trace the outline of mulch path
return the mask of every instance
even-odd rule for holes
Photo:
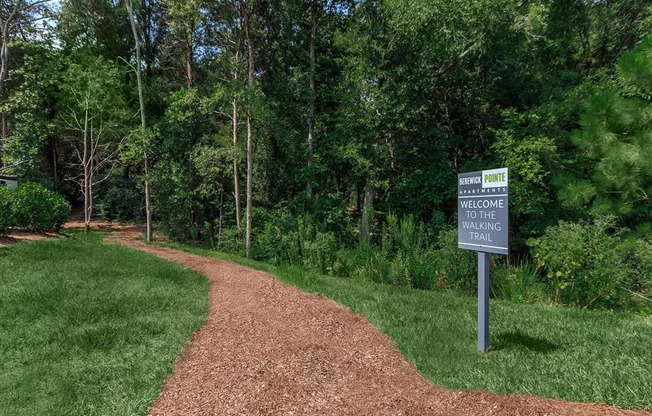
[[[55,238],[60,236],[56,233],[41,233],[29,231],[21,230],[12,230],[8,236],[0,236],[0,247],[4,247],[18,243],[24,241],[28,241],[39,240],[49,238]]]
[[[173,374],[163,385],[160,396],[148,411],[149,415],[444,415],[520,415],[559,416],[652,415],[652,413],[625,411],[604,405],[581,404],[517,394],[500,395],[479,391],[460,392],[434,386],[420,376],[416,368],[397,352],[389,339],[372,326],[366,319],[331,301],[282,284],[271,275],[227,262],[210,259],[175,250],[147,245],[140,241],[138,231],[124,229],[112,235],[108,240],[152,253],[162,258],[180,263],[198,271],[210,280],[210,313],[203,327],[196,332],[184,352],[175,362]]]

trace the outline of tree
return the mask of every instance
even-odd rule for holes
[[[169,24],[172,34],[179,44],[182,51],[184,66],[184,71],[187,87],[192,87],[195,82],[194,68],[195,62],[195,51],[197,31],[201,16],[202,0],[167,0],[168,6],[168,12],[170,19]]]
[[[20,65],[12,70],[12,79],[21,79],[12,89],[8,95],[5,107],[11,116],[12,127],[3,147],[5,164],[17,166],[11,169],[12,174],[18,175],[21,179],[34,181],[52,175],[57,178],[58,173],[56,157],[46,157],[43,151],[52,135],[52,126],[50,121],[51,109],[48,104],[52,98],[54,89],[58,79],[58,59],[57,54],[48,49],[45,44],[31,43],[23,46],[26,52]]]
[[[312,0],[310,3],[310,13],[311,19],[310,30],[309,53],[309,116],[308,125],[307,148],[307,167],[310,172],[312,166],[314,154],[314,138],[316,95],[315,83],[316,71],[316,48],[317,32],[320,14],[321,5],[319,0]],[[308,199],[312,198],[313,194],[313,188],[312,179],[310,176],[307,181],[306,192]]]
[[[44,12],[44,5],[51,0],[7,0],[0,3],[0,166],[2,166],[2,152],[3,144],[9,135],[9,131],[7,123],[7,116],[4,104],[6,92],[6,83],[10,65],[10,43],[15,35],[21,30],[25,30],[25,26],[30,26],[33,21],[38,20],[40,15]]]
[[[121,135],[120,125],[124,120],[124,111],[126,107],[121,95],[120,73],[117,67],[100,57],[93,58],[83,56],[78,58],[79,63],[70,64],[63,76],[61,104],[60,125],[68,141],[70,153],[68,166],[70,170],[67,179],[78,185],[84,200],[84,220],[86,233],[90,230],[93,212],[94,187],[109,178],[118,161],[120,152],[125,141],[125,137]]]
[[[633,50],[624,54],[619,61],[617,85],[595,93],[588,101],[580,122],[581,127],[573,137],[573,141],[588,159],[583,175],[569,180],[560,191],[560,196],[565,204],[572,207],[587,207],[592,215],[615,215],[631,226],[649,223],[652,213],[650,199],[652,195],[652,146],[650,142],[652,135],[652,36],[648,36]]]
[[[247,168],[246,191],[246,255],[249,257],[251,249],[252,217],[253,191],[253,173],[254,139],[253,135],[254,131],[254,120],[252,112],[253,107],[251,102],[247,109],[246,115],[247,121]],[[255,51],[252,21],[257,0],[241,0],[238,5],[238,11],[244,27],[248,55],[248,68],[247,85],[251,96],[254,89]]]
[[[143,152],[143,164],[145,179],[145,192],[146,226],[146,241],[152,242],[152,231],[151,194],[149,172],[149,167],[147,133],[147,127],[145,109],[145,104],[143,90],[143,85],[141,71],[140,37],[137,30],[134,15],[132,0],[126,0],[125,4],[128,12],[131,27],[134,38],[136,59],[135,64],[139,101],[139,106],[141,122],[141,129]]]

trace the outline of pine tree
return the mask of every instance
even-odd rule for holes
[[[566,185],[560,194],[562,201],[571,206],[588,208],[592,215],[615,215],[629,225],[638,225],[649,220],[652,213],[652,206],[650,199],[652,195],[652,37],[648,36],[635,48],[621,57],[618,67],[617,87],[595,93],[589,100],[580,122],[581,128],[573,137],[573,141],[593,163],[589,168],[587,177],[572,181]]]

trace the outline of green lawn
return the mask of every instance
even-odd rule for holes
[[[99,234],[73,234],[67,238],[25,243],[0,249],[0,415],[14,416],[27,415],[144,415],[148,407],[157,396],[162,382],[171,372],[173,361],[181,352],[193,331],[201,325],[208,311],[207,299],[208,281],[190,270],[143,253],[117,246],[104,245]]]
[[[102,245],[100,235],[73,234],[70,238],[26,243],[0,249],[0,415],[121,415],[142,414],[157,395],[162,381],[170,374],[172,362],[207,314],[207,281],[190,270],[123,247]],[[458,389],[486,389],[496,392],[520,392],[578,401],[610,403],[621,407],[652,409],[652,320],[631,315],[535,305],[521,305],[492,301],[492,351],[484,357],[476,352],[476,299],[455,294],[424,291],[323,276],[292,267],[276,267],[188,247],[184,249],[217,258],[226,258],[274,273],[285,282],[349,306],[354,312],[366,315],[374,325],[394,339],[398,349],[417,365],[420,371],[435,384]]]
[[[173,246],[207,256],[226,259],[271,272],[283,281],[307,291],[325,296],[347,306],[353,311],[367,316],[372,324],[391,337],[400,351],[417,366],[423,375],[435,384],[456,389],[480,389],[503,393],[516,392],[583,402],[600,402],[627,408],[652,409],[652,319],[625,314],[540,305],[524,305],[501,301],[491,301],[491,351],[485,356],[476,353],[476,298],[456,294],[417,290],[403,287],[386,286],[364,281],[327,277],[293,267],[276,267],[210,251],[180,246]]]

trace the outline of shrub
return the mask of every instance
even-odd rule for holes
[[[538,273],[538,268],[529,260],[521,259],[512,264],[500,264],[493,268],[491,276],[491,288],[493,296],[502,299],[506,299],[518,303],[547,301],[549,298],[547,286],[541,280]]]
[[[440,267],[440,258],[437,252],[432,250],[424,250],[418,254],[412,257],[409,264],[409,271],[411,279],[410,285],[415,288],[430,290],[436,288],[437,280],[437,272]]]
[[[39,184],[33,183],[23,183],[16,190],[12,191],[12,209],[16,225],[25,228],[35,231],[57,231],[61,228],[68,218],[69,212],[69,205],[65,198],[55,192],[49,190]]]
[[[284,229],[278,225],[271,223],[266,223],[262,231],[260,231],[256,237],[256,242],[252,252],[253,259],[271,262],[275,264],[297,264],[300,257],[299,237],[296,231]]]
[[[561,221],[557,226],[548,227],[540,239],[530,241],[539,266],[545,267],[547,277],[554,288],[556,301],[563,303],[589,307],[622,308],[630,304],[627,290],[638,271],[633,266],[633,262],[638,262],[643,267],[650,267],[635,259],[637,254],[621,238],[623,230],[614,230],[614,217],[600,217],[591,222],[583,222],[573,223]],[[625,254],[629,254],[630,258],[626,259]]]
[[[245,246],[243,238],[241,236],[242,232],[238,232],[237,228],[233,227],[234,228],[222,228],[217,235],[217,243],[215,248],[220,251],[226,252],[242,256],[246,255],[245,254]]]
[[[621,243],[619,249],[622,259],[629,273],[629,277],[626,286],[622,288],[629,294],[630,308],[647,314],[652,314],[652,244],[640,239],[632,238],[628,238]]]
[[[347,277],[352,277],[356,275],[358,270],[365,265],[370,262],[376,250],[369,244],[361,244],[352,249],[344,248],[339,249],[336,254],[336,259],[333,266],[333,274],[338,276]]]
[[[137,190],[135,182],[129,181],[122,181],[108,188],[105,193],[98,195],[95,205],[101,218],[110,221],[128,222],[133,221],[139,222],[144,220],[144,197],[142,193]]]
[[[369,243],[362,244],[351,250],[341,249],[334,254],[333,274],[358,278],[386,284],[409,286],[424,289],[434,289],[439,262],[437,252],[423,245],[424,227],[416,224],[415,220],[410,216],[400,219],[393,215],[389,215],[387,225],[383,227],[381,248]]]
[[[11,193],[4,187],[0,186],[0,235],[7,235],[14,224],[14,217],[12,207],[12,202]]]
[[[449,288],[460,289],[469,293],[477,293],[477,254],[473,251],[458,249],[458,237],[456,228],[445,231],[441,231],[439,238],[437,254],[439,259],[439,266],[437,272],[436,288]]]
[[[382,247],[388,252],[394,254],[402,253],[410,255],[418,251],[422,248],[422,239],[426,229],[422,223],[417,225],[413,216],[409,215],[399,220],[394,214],[387,215],[387,225],[383,230]]]
[[[303,264],[308,267],[319,271],[323,273],[333,274],[334,266],[336,260],[337,248],[337,242],[333,232],[315,232],[313,236],[307,240],[302,240],[302,250]]]

